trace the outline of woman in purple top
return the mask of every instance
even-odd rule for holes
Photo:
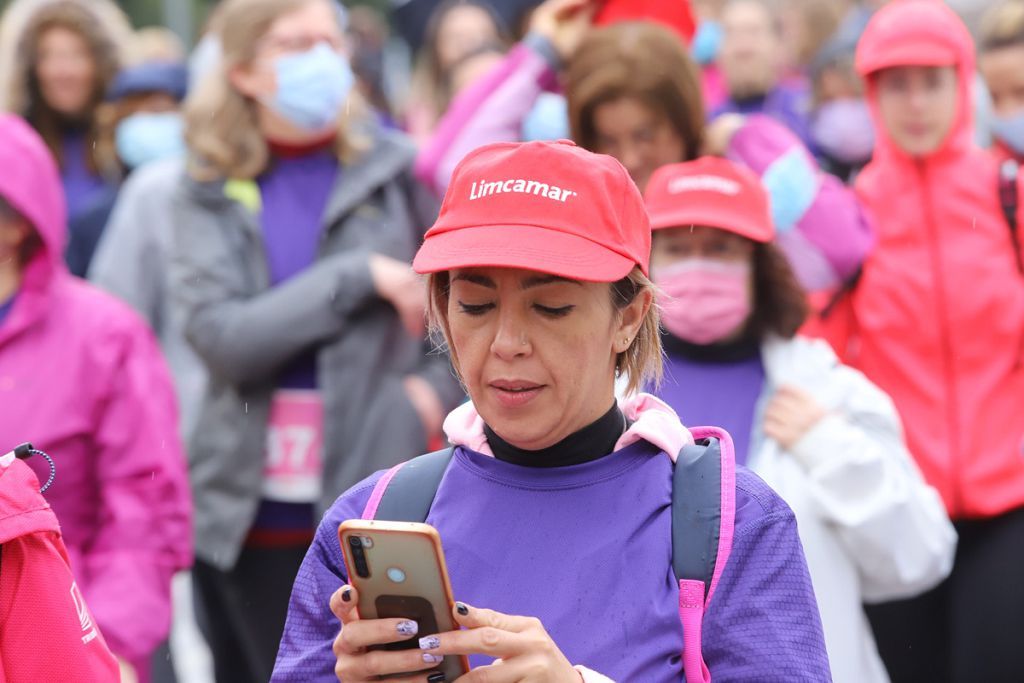
[[[725,159],[707,157],[661,168],[653,175],[645,196],[653,230],[652,275],[658,287],[666,352],[666,378],[656,393],[691,424],[719,424],[733,436],[737,459],[766,480],[795,511],[819,607],[835,683],[884,683],[889,680],[860,604],[921,593],[949,575],[957,538],[936,491],[926,484],[906,449],[898,416],[890,399],[859,372],[840,364],[826,343],[797,335],[807,313],[806,299],[788,264],[774,245],[768,198],[751,172]]]
[[[490,144],[470,154],[457,168],[438,219],[415,258],[414,269],[427,274],[433,324],[444,337],[471,401],[450,413],[444,428],[456,448],[427,518],[441,535],[458,604],[453,613],[464,630],[421,638],[418,649],[391,652],[367,651],[368,646],[408,639],[420,625],[399,619],[359,620],[355,589],[348,585],[337,534],[340,522],[361,516],[381,472],[343,493],[322,521],[295,584],[273,681],[364,681],[411,672],[410,681],[443,681],[442,674],[428,671],[446,654],[468,654],[474,670],[461,681],[683,681],[680,587],[673,574],[671,528],[673,456],[693,438],[667,406],[646,394],[617,406],[614,396],[615,377],[622,373],[634,387],[659,375],[661,352],[653,285],[647,276],[650,242],[649,225],[639,193],[620,163],[564,142]],[[761,480],[743,469],[735,479],[735,525],[732,550],[705,616],[701,651],[713,680],[828,681],[830,676],[818,614],[792,512]]]
[[[4,32],[17,42],[16,55],[6,66],[0,59],[0,67],[8,73],[0,75],[8,90],[0,95],[0,108],[20,114],[37,130],[58,162],[67,205],[69,234],[66,257],[73,274],[84,276],[115,199],[122,171],[113,140],[98,114],[108,89],[122,65],[124,48],[131,29],[124,15],[111,0],[50,0],[30,8],[14,2],[5,17]]]
[[[412,146],[403,136],[377,128],[353,86],[340,6],[329,0],[228,0],[222,7],[222,64],[200,84],[185,106],[186,136],[191,158],[171,200],[174,224],[171,286],[186,337],[205,366],[208,380],[190,445],[191,476],[196,508],[196,562],[194,577],[219,682],[268,680],[284,622],[291,583],[313,536],[315,521],[342,491],[374,471],[427,448],[443,418],[463,397],[444,356],[432,352],[423,332],[423,290],[408,263],[437,210],[411,180]]]

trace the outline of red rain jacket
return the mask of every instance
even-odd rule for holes
[[[0,683],[37,683],[49,681],[85,681],[103,683],[120,681],[118,665],[85,604],[71,571],[56,517],[40,493],[38,479],[29,467],[9,454],[0,459]]]
[[[856,191],[876,221],[878,241],[852,297],[853,325],[850,338],[837,345],[841,355],[891,395],[905,424],[909,446],[929,483],[937,488],[954,518],[990,517],[1024,505],[1024,277],[1018,270],[1009,229],[998,198],[997,159],[973,144],[971,92],[974,70],[974,48],[969,33],[954,12],[935,0],[897,0],[875,14],[858,46],[857,67],[863,76],[891,66],[956,64],[959,76],[959,107],[953,129],[941,148],[925,158],[911,158],[896,147],[882,126],[870,77],[868,95],[878,132],[874,158],[857,180]]]

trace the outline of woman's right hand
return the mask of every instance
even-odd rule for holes
[[[414,683],[428,683],[428,677],[442,660],[442,657],[423,653],[419,648],[399,651],[367,650],[369,646],[386,644],[408,640],[416,635],[418,628],[415,622],[401,619],[384,619],[364,620],[359,618],[356,608],[358,597],[356,588],[345,585],[333,594],[330,601],[331,610],[343,625],[333,645],[333,651],[336,657],[335,673],[339,681],[346,683],[360,683],[364,681],[377,681],[379,676],[402,675],[402,680]]]
[[[398,313],[403,325],[412,336],[419,338],[423,336],[425,331],[425,315],[426,293],[423,281],[408,264],[390,257],[378,254],[372,254],[369,263],[370,270],[375,290],[380,297],[392,304]]]
[[[538,33],[549,39],[562,59],[567,61],[573,56],[590,27],[599,3],[594,0],[547,0],[535,9],[530,19],[530,31]]]

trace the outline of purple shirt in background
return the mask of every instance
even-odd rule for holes
[[[338,173],[339,162],[330,149],[320,148],[303,154],[276,157],[269,170],[258,178],[262,204],[261,223],[271,285],[276,285],[314,265],[323,231],[323,215]],[[309,349],[282,371],[278,384],[280,388],[312,389],[317,387],[315,349]]]
[[[74,217],[91,208],[104,194],[106,184],[101,176],[89,169],[87,162],[85,133],[80,131],[70,131],[64,134],[61,143],[62,164],[60,170],[69,219]]]
[[[671,565],[671,460],[648,442],[639,442],[598,460],[560,468],[534,468],[511,464],[459,447],[444,477],[427,520],[440,532],[456,598],[478,606],[539,618],[571,663],[588,667],[621,682],[682,681],[682,630],[678,614],[679,590]],[[704,622],[703,651],[714,680],[829,681],[830,677],[818,612],[792,512],[768,486],[742,467],[737,473],[737,509],[734,548]],[[381,472],[345,492],[326,514],[297,577],[272,682],[335,682],[332,644],[340,626],[328,607],[331,594],[347,581],[337,534],[340,522],[359,517]],[[471,657],[472,666],[487,664],[488,657]]]
[[[723,114],[732,113],[747,115],[764,114],[782,123],[799,138],[809,150],[814,151],[814,145],[810,130],[810,94],[808,85],[801,79],[790,79],[779,84],[765,96],[739,101],[729,98],[712,112],[711,120]]]
[[[13,308],[17,296],[16,292],[4,301],[0,302],[0,324],[1,326]]]
[[[661,385],[654,393],[676,411],[684,425],[712,425],[724,428],[733,438],[737,464],[747,464],[756,407],[764,385],[765,373],[760,353],[746,359],[727,362],[700,362],[669,352],[666,359],[664,379]]]

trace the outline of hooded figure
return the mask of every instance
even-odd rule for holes
[[[997,161],[974,144],[971,91],[974,80],[974,48],[968,30],[952,10],[935,0],[898,0],[880,10],[870,22],[856,52],[856,68],[868,83],[867,95],[878,136],[873,159],[855,183],[860,198],[875,215],[878,242],[852,295],[853,338],[838,344],[849,360],[891,396],[905,424],[908,444],[927,481],[939,490],[960,534],[960,546],[951,579],[917,602],[923,605],[912,617],[894,612],[876,620],[879,645],[894,680],[902,679],[895,658],[904,660],[911,680],[945,680],[952,669],[955,680],[1024,680],[1024,596],[1019,579],[1024,563],[1020,540],[1024,530],[1024,275],[1018,266],[1019,250],[1000,205]],[[936,121],[942,119],[949,132],[936,137]],[[995,531],[1017,525],[1002,538]]]
[[[190,503],[185,462],[177,428],[177,411],[170,377],[152,334],[127,306],[70,275],[61,257],[66,235],[64,203],[57,169],[41,138],[20,118],[2,114],[0,124],[0,248],[9,251],[0,261],[0,285],[14,283],[13,296],[0,295],[0,348],[0,444],[31,441],[54,456],[58,476],[46,495],[59,521],[78,584],[114,653],[137,669],[141,680],[148,680],[148,657],[170,630],[170,576],[191,563]],[[20,232],[24,237],[12,245],[12,235]]]
[[[29,467],[10,452],[0,458],[0,616],[0,679],[8,683],[34,683],[38,681],[88,681],[98,683],[115,683],[120,680],[118,665],[96,625],[73,576],[56,517],[39,491],[39,481]],[[39,648],[44,633],[46,649]]]

